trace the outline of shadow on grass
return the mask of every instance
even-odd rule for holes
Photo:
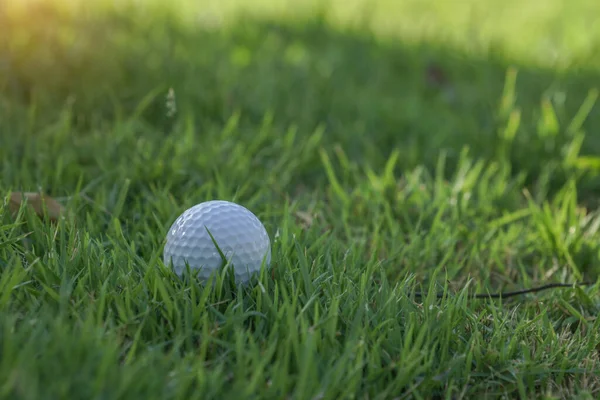
[[[83,132],[96,122],[140,115],[149,128],[167,134],[179,117],[193,116],[197,126],[225,126],[232,116],[239,113],[240,127],[252,135],[270,114],[274,128],[283,131],[294,125],[301,134],[309,134],[320,126],[325,129],[325,143],[341,145],[348,156],[378,168],[384,165],[392,149],[400,149],[398,168],[402,170],[421,164],[433,169],[442,149],[447,151],[450,164],[458,159],[461,148],[469,146],[473,155],[486,159],[510,159],[514,173],[527,172],[530,185],[543,178],[551,190],[559,188],[571,173],[565,170],[566,153],[597,155],[600,151],[600,113],[593,114],[573,125],[583,102],[594,103],[589,90],[600,86],[600,72],[579,70],[565,75],[508,61],[499,48],[486,54],[472,55],[431,43],[409,45],[397,40],[377,39],[365,31],[339,31],[319,19],[288,24],[247,20],[222,30],[186,29],[168,14],[144,20],[131,15],[107,15],[103,17],[69,18],[52,8],[43,8],[28,14],[29,22],[7,19],[0,64],[6,73],[2,87],[6,121],[35,103],[38,118],[57,118],[57,105],[71,104],[75,121]],[[307,182],[323,178],[320,167],[302,177]],[[584,191],[600,188],[596,179],[585,179]],[[579,127],[587,134],[579,152],[576,144]],[[507,76],[516,78],[515,86],[507,85]]]

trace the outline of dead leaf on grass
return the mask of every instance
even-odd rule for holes
[[[301,221],[301,226],[305,229],[309,229],[312,225],[314,220],[314,216],[311,214],[307,212],[301,211],[296,211],[295,214],[297,218]]]
[[[12,213],[17,213],[24,202],[33,209],[38,216],[42,217],[46,216],[45,210],[47,210],[47,215],[52,222],[56,222],[65,212],[64,207],[55,200],[49,196],[35,192],[12,192],[9,201],[9,208]]]

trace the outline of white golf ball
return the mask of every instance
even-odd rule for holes
[[[190,208],[178,217],[169,230],[167,235],[163,258],[166,265],[172,264],[174,271],[181,275],[187,269],[186,264],[203,279],[207,279],[227,262],[231,263],[234,272],[236,283],[245,283],[249,281],[253,274],[259,272],[264,260],[266,268],[270,265],[271,257],[270,239],[264,226],[254,214],[243,206],[228,201],[214,200],[198,204]],[[210,232],[226,260],[222,258],[209,233]]]

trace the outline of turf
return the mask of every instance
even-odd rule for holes
[[[297,10],[274,1],[260,1],[240,16],[241,2],[97,2],[0,2],[0,160],[0,190],[6,199],[0,207],[0,399],[211,399],[566,398],[591,399],[600,396],[600,321],[597,283],[501,299],[473,299],[471,294],[515,290],[556,282],[596,282],[600,257],[600,216],[596,194],[600,188],[600,119],[596,102],[600,80],[598,4],[588,1],[450,3],[405,1],[301,2]],[[178,277],[161,261],[167,227],[189,206],[213,198],[237,201],[254,211],[264,223],[272,239],[273,263],[252,286],[235,288],[221,275],[214,286],[204,287],[188,276]],[[15,216],[9,209],[10,192],[41,190],[63,203],[68,213],[55,224],[23,205]]]

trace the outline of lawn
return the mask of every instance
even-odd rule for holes
[[[600,84],[600,3],[585,0],[428,2],[383,0],[319,1],[204,1],[0,1],[0,247],[0,399],[488,399],[591,399],[600,397],[600,292],[597,282],[600,263],[600,116],[597,100]],[[178,276],[162,263],[166,230],[185,209],[208,199],[230,199],[252,210],[264,223],[272,242],[272,264],[253,285],[236,287],[219,278],[215,286],[204,286],[188,276]],[[10,197],[18,191],[47,193],[64,208],[56,222],[23,202],[16,208]],[[476,298],[472,296],[538,287],[550,283],[565,283],[568,287],[504,298]]]

